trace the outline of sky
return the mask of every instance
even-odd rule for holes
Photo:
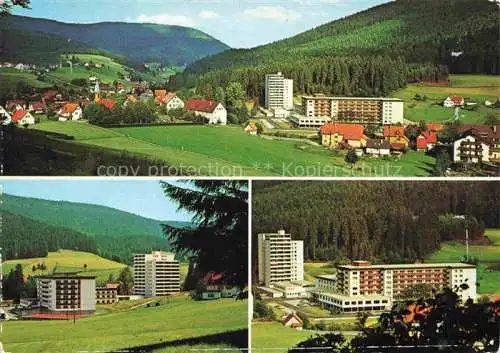
[[[150,180],[120,181],[63,180],[50,180],[46,181],[32,180],[2,180],[0,184],[2,193],[13,195],[59,201],[58,200],[102,205],[136,214],[148,218],[162,220],[190,221],[192,216],[182,211],[177,211],[177,205],[169,200],[164,194],[159,182]],[[187,187],[181,183],[173,183],[180,186]]]
[[[31,0],[31,10],[15,9],[14,14],[51,19],[73,23],[91,23],[107,21],[118,21],[165,24],[193,27],[203,31],[234,48],[249,48],[286,38],[329,22],[389,1],[388,0],[228,0]]]

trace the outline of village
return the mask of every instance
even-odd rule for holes
[[[442,107],[449,109],[451,118],[446,123],[414,122],[405,118],[405,102],[400,98],[362,97],[339,97],[320,94],[295,96],[293,80],[285,78],[283,73],[265,75],[265,102],[263,107],[252,101],[248,112],[235,119],[247,134],[273,140],[295,140],[318,146],[345,156],[345,161],[351,165],[364,158],[404,158],[409,150],[435,157],[438,175],[454,175],[474,169],[497,173],[500,156],[500,134],[497,124],[475,124],[461,123],[461,110],[472,109],[479,104],[492,110],[498,109],[500,103],[487,100],[483,102],[467,101],[461,96],[451,95],[442,100]],[[177,93],[164,88],[150,89],[147,82],[130,82],[130,76],[122,82],[105,83],[93,74],[85,81],[85,90],[89,92],[90,96],[73,91],[73,95],[64,94],[58,89],[48,89],[41,92],[34,91],[30,98],[10,99],[0,106],[0,118],[4,125],[15,125],[28,128],[41,121],[54,120],[61,122],[72,121],[95,124],[104,127],[142,126],[182,124],[235,125],[234,115],[242,112],[244,108],[232,113],[232,118],[228,120],[228,111],[224,102],[197,95],[183,100]],[[34,70],[35,68],[20,64],[15,65],[6,63],[4,67],[12,66],[19,70]],[[415,101],[426,99],[416,94]]]

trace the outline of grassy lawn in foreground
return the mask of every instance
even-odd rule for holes
[[[32,129],[60,133],[75,137],[76,142],[127,152],[152,159],[166,162],[169,166],[181,167],[190,174],[206,175],[233,176],[330,176],[346,177],[351,176],[429,176],[435,162],[434,158],[420,152],[411,151],[402,157],[378,158],[363,157],[352,169],[345,161],[344,152],[334,152],[319,146],[313,146],[301,141],[277,141],[247,135],[241,127],[185,126],[140,127],[107,129],[80,122],[46,122],[33,126]]]
[[[111,312],[80,319],[74,325],[72,321],[11,321],[4,323],[4,332],[2,338],[5,351],[31,353],[63,353],[81,351],[107,351],[123,349],[144,345],[215,334],[247,328],[247,302],[232,299],[211,301],[194,301],[186,297],[176,297],[162,300],[161,305],[157,307],[142,307],[127,311]],[[168,352],[177,352],[174,350],[164,350]]]
[[[288,349],[314,335],[312,332],[300,331],[285,327],[277,322],[252,322],[252,352],[267,352],[286,353]]]

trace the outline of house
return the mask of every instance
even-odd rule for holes
[[[340,124],[328,123],[320,127],[320,131],[323,146],[334,148],[338,148],[344,146],[348,146],[354,148],[365,148],[368,140],[368,137],[364,135],[364,126],[357,124]]]
[[[58,91],[54,90],[48,90],[44,92],[42,96],[42,100],[47,101],[52,101],[56,99],[61,100],[62,98],[62,96]]]
[[[18,70],[23,71],[29,68],[28,66],[22,63],[18,63],[20,64],[17,64],[14,68]]]
[[[460,107],[464,105],[465,103],[465,101],[463,97],[461,96],[457,96],[454,95],[447,97],[445,101],[443,102],[443,106],[448,108],[455,107]]]
[[[457,140],[453,143],[453,161],[458,162],[471,163],[476,164],[480,162],[489,162],[489,146],[481,141],[481,139],[476,137],[472,135],[468,135],[464,137]]]
[[[256,136],[257,134],[258,136],[258,130],[255,124],[252,123],[248,125],[247,126],[244,130],[247,134]]]
[[[35,124],[35,120],[34,118],[29,111],[22,110],[18,110],[13,114],[11,118],[14,123],[21,125],[27,125],[25,124],[31,125]]]
[[[138,102],[137,98],[135,96],[131,95],[128,95],[124,103],[123,104],[124,107],[128,106],[130,104],[134,104]]]
[[[445,129],[446,125],[442,124],[432,123],[428,123],[427,125],[426,123],[427,130],[430,131],[437,132],[441,131]]]
[[[426,152],[434,148],[437,142],[437,133],[434,131],[424,131],[417,137],[416,141],[417,151],[424,151]]]
[[[283,326],[293,328],[301,331],[304,323],[302,319],[295,313],[297,312],[293,312],[286,316],[282,321]]]
[[[187,111],[192,112],[197,116],[201,116],[207,119],[209,124],[216,124],[227,125],[227,112],[225,108],[221,103],[210,100],[200,99],[191,99],[186,101],[184,106]]]
[[[78,104],[74,103],[68,103],[63,106],[58,113],[59,117],[59,121],[78,120],[82,118],[83,114],[83,112],[81,108]]]
[[[201,282],[203,286],[203,290],[197,293],[198,298],[202,300],[207,300],[223,298],[234,298],[239,294],[240,290],[238,287],[228,284],[225,279],[225,275],[222,273],[218,273],[213,271],[209,271],[202,279]]]
[[[23,110],[27,108],[27,105],[25,100],[19,99],[16,99],[12,100],[8,100],[6,103],[6,108],[9,112],[13,112],[19,110]]]
[[[7,125],[11,123],[11,116],[7,110],[2,106],[0,104],[0,123],[3,125]]]
[[[33,112],[35,114],[46,114],[48,109],[46,104],[42,101],[41,101],[39,102],[30,103],[29,107],[29,111]]]
[[[116,101],[109,99],[99,99],[95,102],[98,104],[105,107],[106,108],[110,110],[114,109],[116,107],[117,103]]]
[[[474,138],[488,146],[489,154],[489,161],[500,161],[500,125],[482,125],[464,124],[457,127],[457,132],[460,137],[473,136]]]
[[[165,90],[154,90],[154,97],[157,98],[163,97],[167,95],[167,91]]]
[[[390,141],[385,140],[369,139],[366,144],[366,149],[365,153],[372,156],[390,156],[391,152],[391,146],[389,142]]]
[[[161,105],[166,107],[167,111],[173,109],[180,109],[184,108],[184,102],[175,94],[177,93],[171,93],[169,92],[168,94],[158,97],[157,96],[155,100],[156,104]]]
[[[384,126],[384,137],[391,145],[391,149],[394,151],[403,151],[407,149],[409,145],[409,138],[405,136],[404,127],[400,126],[394,126],[388,125],[390,126]]]

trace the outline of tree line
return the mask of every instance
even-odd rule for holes
[[[350,181],[343,182],[254,182],[254,189],[252,222],[255,234],[283,229],[291,233],[294,239],[304,239],[304,257],[308,260],[366,259],[385,262],[407,262],[423,258],[439,248],[442,241],[451,240],[464,240],[465,224],[463,220],[454,219],[452,215],[466,215],[466,222],[471,240],[482,239],[485,227],[500,227],[500,216],[499,211],[500,185],[487,182],[456,182]]]

